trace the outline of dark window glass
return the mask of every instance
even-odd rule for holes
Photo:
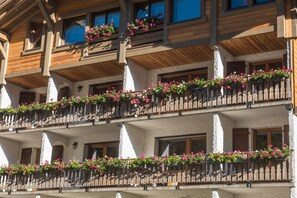
[[[281,128],[276,128],[278,129],[267,129],[255,130],[254,135],[257,136],[253,139],[256,141],[254,145],[256,150],[262,149],[266,149],[268,145],[271,145],[275,147],[282,147],[284,142],[283,141],[283,133]]]
[[[181,155],[185,153],[189,153],[193,152],[196,153],[201,152],[205,152],[206,150],[206,136],[204,135],[198,135],[200,136],[188,137],[166,138],[163,138],[159,140],[159,155],[162,156],[172,155],[176,154],[177,155]]]
[[[100,26],[108,24],[108,25],[113,24],[113,25],[116,29],[119,28],[120,20],[120,11],[114,11],[110,12],[107,12],[96,14],[93,16],[93,20],[92,25],[100,27]]]
[[[282,131],[280,130],[271,130],[271,145],[275,146],[276,147],[281,148],[282,146]]]
[[[272,70],[281,69],[283,66],[283,61],[281,60],[275,60],[271,61],[255,63],[250,64],[250,72],[251,74],[254,70],[258,71],[256,70],[262,70],[266,72],[270,71],[268,70]]]
[[[266,131],[259,131],[257,132],[256,141],[256,148],[257,150],[262,149],[263,149],[267,148],[268,144],[268,136]]]
[[[162,74],[160,75],[160,79],[162,83],[167,83],[175,81],[176,82],[187,82],[196,78],[207,80],[208,79],[207,75],[208,77],[207,69],[203,69],[205,68],[201,69],[191,70],[176,72],[166,74]]]
[[[157,17],[161,19],[165,18],[164,17],[165,8],[164,6],[164,2],[163,0],[161,1],[150,1],[137,4],[135,4],[135,18],[139,19],[143,19],[148,17],[152,18]]]
[[[69,19],[64,20],[64,32],[63,37],[65,44],[72,44],[79,43],[84,41],[85,29],[86,21],[86,17],[84,16],[80,16],[82,17],[77,17]]]
[[[178,22],[192,19],[201,17],[201,0],[173,0],[173,14],[172,22]]]
[[[274,0],[254,0],[254,2],[255,4],[260,3],[272,2]]]
[[[93,159],[102,158],[106,156],[111,157],[118,157],[119,143],[120,142],[112,142],[110,143],[103,143],[89,144],[88,147],[88,157],[89,159]]]
[[[249,3],[249,0],[229,0],[228,3],[228,8],[230,9],[234,9],[243,7],[247,7]]]
[[[90,94],[93,95],[99,95],[105,93],[105,92],[110,90],[112,89],[116,89],[114,90],[118,91],[123,89],[123,85],[122,82],[118,81],[120,82],[109,83],[107,84],[103,84],[91,85],[90,88]]]
[[[23,164],[30,164],[31,162],[32,148],[25,148],[23,149],[22,150],[21,155],[21,159],[20,163]]]
[[[41,46],[42,33],[43,29],[43,24],[42,22],[36,23],[37,22],[32,22],[30,25],[29,35],[29,39],[30,43],[28,47],[28,49],[40,48]]]

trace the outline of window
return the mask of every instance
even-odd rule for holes
[[[42,40],[42,36],[44,32],[44,30],[43,32],[44,26],[42,22],[31,22],[29,25],[28,39],[29,41],[26,49],[28,50],[32,49],[41,48]]]
[[[66,87],[60,88],[58,92],[58,98],[56,99],[61,100],[64,98],[67,98],[65,99],[69,98],[69,91],[70,93],[69,88],[67,85]]]
[[[282,130],[282,128],[277,128],[273,129],[264,129],[254,130],[254,138],[253,136],[254,142],[254,150],[264,149],[267,148],[268,145],[272,145],[279,148],[283,146],[284,142],[284,136],[285,136]]]
[[[105,93],[105,92],[110,90],[113,89],[118,90],[116,91],[123,89],[123,86],[122,81],[117,81],[119,82],[108,83],[92,85],[90,87],[90,91],[89,91],[91,95],[99,95]]]
[[[61,160],[63,160],[63,153],[64,147],[61,145],[55,145],[57,146],[53,146],[51,160],[54,161],[58,159]]]
[[[202,17],[201,16],[201,0],[172,0],[172,21],[173,23],[178,22],[189,20]]]
[[[30,164],[31,162],[32,148],[23,148],[21,152],[21,159],[20,163],[23,164]]]
[[[92,26],[96,26],[100,27],[100,26],[108,24],[108,25],[113,24],[114,28],[117,29],[119,28],[120,22],[120,11],[118,10],[112,10],[114,11],[109,11],[105,12],[97,13],[93,15],[92,23]]]
[[[234,9],[238,8],[245,7],[249,6],[249,0],[229,0],[228,3],[228,9]]]
[[[246,74],[246,62],[244,61],[235,61],[231,62],[227,62],[227,76],[234,73],[239,74]]]
[[[186,82],[194,79],[197,78],[203,79],[207,80],[207,69],[205,68],[201,69],[198,69],[185,71],[177,72],[166,74],[162,74],[159,76],[162,83],[167,83],[175,81],[178,82],[182,82],[182,81]]]
[[[69,44],[73,44],[83,42],[85,38],[84,37],[85,34],[86,18],[85,16],[82,16],[78,17],[67,19],[64,20],[63,31],[63,38],[64,44],[68,45]]]
[[[285,65],[283,62],[283,60],[279,59],[281,60],[262,61],[264,62],[251,63],[250,66],[249,73],[251,73],[255,70],[262,70],[266,72],[270,70],[275,70],[281,68]]]
[[[269,2],[273,2],[275,0],[227,0],[227,8],[230,9],[234,9],[246,7],[249,7],[256,4],[260,4]]]
[[[152,0],[141,3],[135,4],[135,15],[134,17],[138,19],[143,19],[147,17],[153,18],[156,17],[163,19],[164,17],[165,8],[164,5],[164,0]]]
[[[201,152],[205,152],[206,150],[206,135],[204,134],[202,135],[192,136],[176,137],[160,138],[159,141],[159,156],[164,156],[176,154],[177,155],[181,155],[185,153],[189,153],[193,152],[196,153]]]
[[[112,157],[118,157],[119,146],[119,142],[109,142],[107,143],[103,143],[87,144],[88,153],[87,158],[90,159],[94,159],[101,158],[105,156]]]
[[[19,104],[21,105],[24,104],[30,104],[34,102],[35,102],[36,95],[35,92],[20,92]]]

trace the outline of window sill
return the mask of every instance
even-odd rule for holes
[[[44,49],[40,48],[35,49],[25,50],[21,53],[22,56],[26,56],[30,55],[37,54],[44,52]]]
[[[83,42],[81,43],[73,44],[69,45],[65,45],[54,47],[53,51],[54,53],[59,52],[74,50],[81,49],[85,46],[85,43]]]
[[[221,17],[233,15],[244,13],[265,8],[269,8],[276,7],[276,3],[277,4],[274,0],[274,2],[270,2],[259,4],[253,5],[250,7],[245,7],[233,9],[226,10],[225,12],[223,9],[219,16]]]
[[[208,21],[208,18],[205,16],[198,18],[185,21],[178,22],[174,23],[171,23],[166,26],[168,30],[169,29],[180,27],[186,26],[193,25],[206,22]]]

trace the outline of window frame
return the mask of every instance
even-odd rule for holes
[[[276,0],[273,0],[269,2],[258,3],[254,3],[254,0],[248,0],[248,6],[245,6],[237,8],[229,8],[229,0],[223,0],[222,10],[223,8],[222,12],[226,14],[227,13],[232,13],[236,12],[235,13],[244,11],[252,9],[255,9],[259,7],[268,6],[273,6],[273,4],[276,4]]]
[[[107,10],[105,10],[97,12],[92,12],[91,15],[89,25],[90,23],[90,27],[94,27],[96,25],[92,24],[94,23],[94,18],[95,20],[96,15],[104,14],[105,16],[105,22],[109,21],[108,20],[108,15],[109,13],[118,12],[120,13],[120,18],[121,16],[121,12],[120,8],[121,7]],[[115,27],[116,33],[117,33],[120,28],[121,19],[119,22],[119,27],[116,29]]]
[[[187,23],[199,20],[200,21],[204,22],[206,21],[205,12],[205,0],[199,0],[201,1],[200,4],[201,2],[200,9],[200,17],[195,18],[181,21],[175,22],[173,22],[174,8],[174,0],[168,0],[170,1],[169,5],[170,5],[169,11],[170,9],[169,15],[170,19],[169,17],[169,23],[172,24],[176,24]]]
[[[137,18],[136,14],[137,15],[136,9],[137,11],[137,5],[139,5],[144,4],[142,5],[148,4],[148,16],[151,17],[150,14],[151,16],[151,4],[154,3],[161,2],[163,1],[164,3],[164,15],[163,22],[166,16],[166,0],[145,0],[146,1],[136,2],[134,3],[133,7],[132,11],[133,9],[133,20]]]
[[[265,132],[267,135],[267,145],[271,145],[271,132],[275,130],[277,130],[281,131],[282,135],[282,146],[284,145],[285,141],[285,132],[283,128],[284,127],[274,127],[270,128],[265,128],[253,129],[253,142],[252,147],[253,145],[253,150],[257,150],[257,132],[260,131],[265,131]],[[275,146],[274,144],[273,146]]]
[[[192,69],[188,70],[184,70],[175,72],[167,73],[158,74],[158,81],[162,81],[162,77],[164,77],[169,76],[166,78],[170,78],[179,77],[185,75],[189,76],[188,77],[188,81],[194,80],[193,75],[197,74],[201,72],[201,74],[206,74],[207,78],[208,76],[208,69],[207,67],[203,67],[203,68]],[[209,80],[207,79],[209,78],[205,79],[205,80]]]
[[[103,150],[103,155],[104,157],[107,153],[108,144],[109,145],[113,145],[117,144],[118,148],[119,148],[120,141],[108,141],[110,142],[105,142],[91,143],[87,143],[85,144],[85,148],[87,148],[87,151],[85,151],[87,155],[86,158],[89,159],[90,155],[90,148],[93,144],[93,146],[95,145],[99,147],[100,149],[102,146]],[[117,157],[119,157],[118,155]]]
[[[109,91],[113,86],[122,85],[122,89],[123,87],[123,81],[113,81],[111,82],[101,83],[93,84],[89,85],[89,95],[94,95],[94,88],[95,86],[99,86],[99,88],[107,88]]]
[[[192,151],[191,152],[192,141],[198,139],[205,139],[206,145],[206,147],[204,153],[206,153],[207,149],[207,133],[201,133],[197,134],[192,134],[186,135],[172,136],[156,137],[155,140],[155,154],[158,156],[162,156],[160,152],[161,152],[160,145],[161,147],[160,141],[173,140],[185,140],[186,142],[186,153],[191,153]]]
[[[265,64],[265,70],[264,70],[265,72],[269,71],[269,65],[273,63],[282,62],[282,66],[280,67],[284,66],[284,60],[282,59],[273,59],[271,60],[262,61],[256,62],[250,62],[248,65],[248,73],[251,74],[253,70],[252,67],[255,66]],[[256,70],[258,70],[257,68]]]
[[[27,24],[26,36],[25,41],[24,48],[22,52],[22,56],[30,55],[44,52],[45,48],[45,42],[46,26],[45,22],[42,20],[30,20]],[[40,47],[34,48],[30,48],[31,43],[30,40],[30,35],[31,27],[32,23],[42,23],[42,28],[41,43]]]

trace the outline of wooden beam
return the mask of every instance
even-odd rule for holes
[[[53,9],[56,9],[57,5],[56,6],[56,1],[54,0],[43,0],[46,4],[47,5],[49,5],[47,6]]]
[[[16,3],[11,7],[9,7],[9,10],[5,11],[5,13],[0,16],[0,21],[6,17],[7,16],[8,16],[16,11],[18,11],[18,9],[22,6],[28,2],[26,1],[19,1]]]
[[[0,85],[5,85],[6,83],[5,77],[7,68],[7,58],[5,58],[1,60],[0,63],[1,67],[0,68]],[[9,42],[8,41],[4,43],[3,42],[3,46],[5,53],[5,57],[8,57],[9,46]]]
[[[126,37],[127,39],[126,25],[128,21],[128,5],[127,0],[119,0],[119,1],[121,8],[121,19],[119,31],[119,35],[118,42],[119,40],[118,53],[118,59],[119,63],[126,63],[126,48],[127,42]]]
[[[43,1],[41,0],[37,0],[39,7],[43,16],[46,21],[48,27],[52,29],[54,29],[54,22],[52,18],[50,13],[46,7]]]
[[[286,22],[285,21],[285,9],[284,0],[277,0],[277,10],[278,14],[277,19],[277,36],[278,38],[282,38],[285,37]]]
[[[51,29],[49,28],[47,32],[45,48],[44,64],[43,67],[43,74],[44,76],[48,76],[49,78],[50,74],[50,71],[49,71],[51,63],[52,48],[54,40],[54,34],[53,29]]]
[[[0,58],[1,60],[6,59],[6,52],[2,43],[0,41]]]
[[[292,7],[291,11],[292,25],[292,37],[297,37],[297,4],[296,0],[291,0],[291,9]]]
[[[7,29],[10,31],[8,32],[12,32],[21,26],[22,24],[30,19],[39,13],[41,12],[39,10],[35,10],[37,11],[32,12],[29,16],[25,17],[18,21],[18,23],[16,23],[11,29]]]
[[[6,33],[0,30],[0,41],[5,42],[9,40],[9,35]]]
[[[217,0],[211,0],[211,20],[210,24],[211,22],[210,35],[211,35],[210,38],[210,46],[212,47],[216,45],[217,45],[218,41],[218,33],[217,29],[218,21],[217,23],[218,19],[218,7],[217,9],[218,5]]]
[[[5,22],[1,23],[1,28],[4,29],[19,18],[24,14],[26,13],[36,5],[36,2],[35,2],[31,4],[27,7],[16,13],[15,14],[15,15]]]

